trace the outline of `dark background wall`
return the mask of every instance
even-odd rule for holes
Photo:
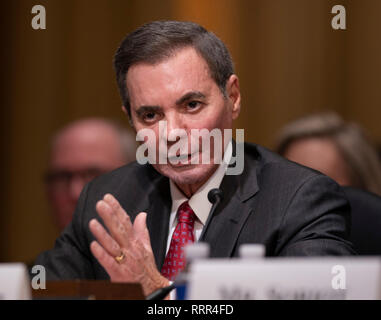
[[[280,127],[296,117],[318,110],[335,110],[347,119],[355,121],[364,126],[377,142],[381,142],[380,109],[381,45],[378,34],[381,29],[381,1],[375,0],[239,0],[53,0],[8,0],[2,2],[0,33],[2,37],[1,64],[1,140],[0,251],[0,261],[30,261],[41,251],[52,246],[57,233],[50,219],[45,197],[42,177],[45,169],[49,138],[54,131],[69,121],[86,116],[101,116],[123,119],[112,67],[113,54],[122,38],[136,27],[151,20],[164,19],[190,20],[200,23],[220,36],[231,50],[240,79],[243,98],[242,113],[235,127],[245,129],[245,139],[271,147],[275,134]],[[336,4],[343,4],[347,12],[347,30],[332,30],[331,25],[331,8]],[[31,28],[31,10],[34,4],[44,5],[47,12],[47,29],[38,31]]]

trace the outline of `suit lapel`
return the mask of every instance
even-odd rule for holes
[[[165,258],[167,239],[168,237],[169,221],[171,206],[171,199],[169,185],[169,180],[166,178],[161,176],[157,182],[153,183],[154,187],[152,191],[149,195],[149,205],[147,209],[147,227],[149,231],[152,249],[154,254],[157,267],[160,270]]]
[[[217,208],[210,221],[210,225],[206,231],[203,237],[200,241],[204,241],[210,244],[210,257],[227,257],[232,255],[240,232],[253,210],[250,204],[247,200],[251,198],[257,193],[259,189],[257,181],[256,165],[250,162],[245,159],[245,166],[242,174],[234,176],[225,176],[220,187],[224,194],[224,200]]]

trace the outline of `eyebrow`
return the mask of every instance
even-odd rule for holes
[[[145,113],[153,112],[157,112],[161,110],[161,107],[159,106],[140,106],[136,111],[136,113],[139,117]]]
[[[190,92],[189,92],[184,95],[176,101],[176,105],[180,105],[187,101],[194,99],[200,99],[205,98],[205,95],[202,93],[198,91],[192,91]]]
[[[198,91],[192,91],[185,94],[175,102],[177,104],[175,105],[180,105],[187,101],[194,99],[202,99],[207,97],[202,93]],[[139,107],[136,111],[137,116],[139,116],[139,117],[145,113],[162,111],[161,110],[163,109],[159,106],[154,106],[144,105]]]

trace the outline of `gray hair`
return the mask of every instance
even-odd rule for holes
[[[327,138],[331,139],[344,159],[347,163],[351,171],[353,186],[361,188],[375,193],[381,195],[381,161],[374,146],[363,129],[358,124],[346,122],[335,113],[330,112],[311,115],[299,119],[285,126],[280,132],[277,139],[276,151],[283,156],[290,145],[294,141],[306,138]]]
[[[126,76],[129,69],[132,65],[142,62],[153,64],[160,62],[172,56],[176,50],[186,47],[193,47],[207,63],[211,76],[219,87],[224,96],[226,94],[225,87],[229,78],[234,72],[234,68],[232,59],[228,50],[224,43],[213,33],[208,31],[198,24],[190,22],[176,21],[155,21],[145,24],[129,34],[121,43],[114,57],[114,66],[118,85],[122,101],[131,119],[130,101],[126,85]]]

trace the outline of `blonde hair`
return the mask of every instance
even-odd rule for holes
[[[328,138],[332,140],[350,169],[353,186],[381,195],[381,161],[374,146],[362,128],[358,125],[354,123],[347,123],[334,112],[310,115],[299,119],[285,126],[279,133],[276,145],[276,151],[283,156],[290,145],[294,141],[306,138]]]

